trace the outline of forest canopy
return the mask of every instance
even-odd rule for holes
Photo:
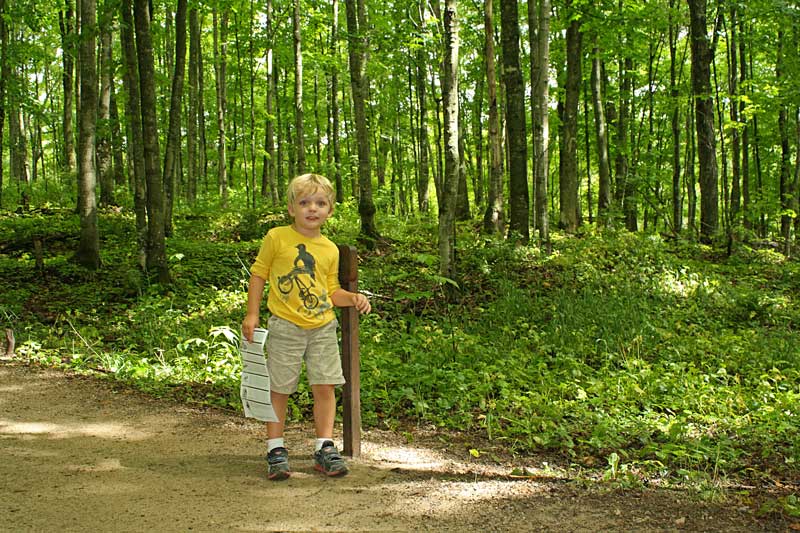
[[[529,237],[531,229],[546,246],[551,226],[572,233],[585,224],[716,238],[777,240],[788,251],[797,226],[798,152],[798,11],[793,3],[774,1],[708,3],[704,0],[645,2],[516,1],[460,2],[275,1],[151,2],[125,0],[42,2],[3,0],[2,8],[2,162],[0,205],[39,204],[48,199],[73,200],[85,216],[80,255],[88,266],[95,262],[93,207],[122,204],[136,213],[143,259],[166,279],[162,232],[169,236],[173,206],[211,195],[225,205],[230,189],[244,189],[249,206],[281,204],[286,180],[306,170],[325,174],[336,182],[338,199],[356,198],[364,236],[378,238],[383,213],[439,215],[445,241],[453,219],[483,218],[485,231]],[[443,272],[448,274],[448,247],[440,248]]]

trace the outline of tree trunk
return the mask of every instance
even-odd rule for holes
[[[214,63],[216,90],[216,116],[218,133],[217,144],[217,181],[222,205],[227,207],[228,191],[226,122],[227,104],[227,87],[226,83],[227,59],[227,29],[228,11],[224,10],[220,17],[215,9],[213,15],[214,37]]]
[[[300,27],[300,0],[294,0],[293,21],[294,67],[295,73],[295,83],[294,102],[296,165],[296,170],[297,174],[301,174],[305,173],[306,161],[305,157],[303,98],[303,76],[302,43]]]
[[[629,125],[632,78],[632,59],[628,57],[619,59],[619,77],[620,81],[619,108],[617,112],[615,134],[615,143],[617,150],[615,161],[615,189],[614,193],[615,203],[624,212],[626,227],[628,224],[629,205],[631,201],[632,187],[629,171],[630,159]],[[635,226],[632,231],[636,230]]]
[[[123,154],[123,139],[120,126],[120,120],[115,87],[113,83],[110,86],[110,110],[111,132],[112,160],[113,164],[112,175],[115,186],[123,186],[125,183],[125,166]]]
[[[12,65],[7,61],[3,75],[9,85],[9,89],[6,95],[6,101],[9,125],[10,161],[11,176],[19,184],[28,184],[30,180],[28,161],[28,145],[25,124],[22,115],[23,109],[20,103],[20,97],[27,91],[25,87],[27,78],[21,70],[21,65]],[[15,38],[7,33],[7,38]]]
[[[731,100],[729,112],[731,122],[733,126],[730,131],[732,157],[731,155],[732,170],[730,205],[730,222],[731,226],[739,225],[739,216],[741,209],[741,172],[740,167],[741,153],[739,111],[738,68],[738,42],[737,21],[738,17],[736,4],[732,2],[730,7],[729,34],[727,41],[728,50],[729,90]]]
[[[779,179],[780,225],[780,233],[783,239],[784,249],[784,254],[789,256],[790,244],[790,233],[792,225],[792,220],[789,214],[791,207],[791,173],[789,133],[788,117],[789,113],[787,104],[782,100],[779,105],[778,122],[778,131],[781,149],[780,156]],[[785,62],[785,34],[783,30],[778,30],[778,46],[776,66],[776,85],[780,87],[784,78]]]
[[[582,59],[581,46],[580,23],[577,18],[573,18],[566,32],[567,57],[563,133],[563,142],[561,151],[562,159],[560,166],[559,192],[560,204],[560,213],[559,226],[568,233],[574,233],[577,229],[579,222],[578,211],[579,207],[578,188],[578,110],[581,80],[581,71],[580,64]],[[566,8],[571,11],[571,1]]]
[[[444,75],[442,80],[443,94],[445,153],[445,168],[443,190],[443,197],[439,198],[440,203],[438,236],[439,240],[440,274],[444,277],[452,280],[456,280],[455,244],[455,220],[457,201],[460,163],[458,142],[459,138],[458,70],[459,45],[457,12],[456,8],[457,0],[446,0],[444,16]]]
[[[77,262],[87,268],[96,269],[100,266],[98,220],[95,191],[96,185],[95,152],[95,133],[98,97],[97,92],[96,51],[96,0],[81,0],[80,62],[81,82],[81,111],[79,119],[78,171],[81,202],[79,208],[81,235],[76,255]]]
[[[681,233],[683,222],[683,208],[680,179],[681,175],[680,144],[680,105],[677,70],[678,66],[677,46],[679,31],[679,25],[673,21],[673,12],[676,0],[670,0],[669,42],[670,58],[670,92],[671,100],[672,160],[672,228],[673,234]]]
[[[603,95],[603,81],[601,75],[601,63],[600,50],[596,43],[598,38],[594,36],[595,44],[592,54],[591,88],[594,111],[595,133],[597,145],[599,182],[598,187],[598,225],[605,226],[608,221],[608,212],[611,206],[611,181],[608,139],[608,134]]]
[[[718,205],[718,176],[712,94],[710,82],[710,68],[712,56],[707,33],[706,16],[707,0],[687,0],[690,12],[691,63],[692,86],[695,99],[695,124],[697,136],[700,194],[700,233],[702,241],[709,242],[718,229],[719,210]]]
[[[77,161],[75,147],[72,110],[73,106],[73,93],[74,51],[73,36],[74,32],[73,17],[73,12],[71,0],[65,0],[65,9],[59,12],[59,22],[61,33],[62,59],[63,112],[62,117],[62,123],[64,140],[63,145],[63,169],[68,172],[73,172],[77,167]]]
[[[160,150],[156,114],[157,105],[155,87],[155,72],[148,0],[134,0],[134,16],[141,102],[142,128],[144,151],[144,162],[147,186],[148,235],[146,265],[148,271],[155,271],[160,283],[165,284],[170,283],[170,275],[167,262],[164,230],[165,213],[163,185],[160,164]]]
[[[366,106],[368,86],[366,75],[366,55],[368,47],[367,28],[364,0],[346,0],[346,9],[348,32],[349,63],[350,67],[354,117],[356,130],[358,158],[359,212],[361,219],[361,232],[364,236],[374,239],[381,238],[374,223],[375,207],[372,196],[370,157],[369,130],[366,113]]]
[[[549,214],[547,204],[548,193],[549,157],[549,83],[550,55],[550,18],[551,4],[550,0],[537,0],[538,12],[535,19],[536,37],[536,61],[531,71],[534,112],[534,116],[532,121],[534,158],[534,198],[535,226],[538,231],[540,246],[544,246],[548,254],[551,248],[549,232]]]
[[[100,48],[101,52],[100,65],[100,90],[98,111],[97,152],[97,173],[99,177],[100,189],[100,204],[108,206],[114,204],[114,184],[111,154],[111,126],[110,122],[111,114],[112,56],[112,44],[111,25],[113,21],[113,14],[109,11],[101,18],[100,31]]]
[[[485,77],[485,72],[479,74],[476,83],[476,91],[471,123],[472,129],[472,135],[475,142],[475,171],[472,176],[475,205],[479,212],[484,204],[485,189],[484,162],[483,125],[482,121],[484,97]]]
[[[509,162],[509,185],[510,217],[509,230],[514,238],[526,243],[530,240],[529,225],[529,199],[527,173],[527,148],[525,110],[525,91],[520,65],[519,23],[517,0],[501,0],[501,34],[503,65],[503,77],[506,89],[506,113]]]
[[[466,121],[463,115],[463,111],[459,109],[460,116],[458,118],[458,152],[459,156],[458,177],[456,215],[456,220],[461,221],[466,221],[472,219],[470,208],[467,179],[467,166],[470,160],[466,153],[466,145],[465,141],[466,135],[465,129]],[[457,93],[455,97],[458,102],[459,95]],[[474,176],[474,171],[470,173]]]
[[[175,18],[175,51],[174,72],[172,80],[168,129],[163,168],[163,182],[165,190],[165,208],[164,219],[166,236],[170,236],[172,232],[172,219],[177,165],[180,155],[181,120],[183,85],[185,73],[187,0],[178,0]]]
[[[200,28],[197,8],[193,7],[189,12],[189,42],[188,89],[189,93],[186,142],[187,140],[187,180],[186,195],[189,202],[194,202],[197,196],[198,161],[197,162],[198,106],[199,91],[198,84],[198,71],[200,63]]]
[[[746,109],[748,104],[744,98],[740,98],[739,113],[743,120],[741,139],[741,177],[742,199],[742,218],[744,227],[748,229],[752,229],[752,222],[749,215],[750,205],[750,184],[749,143],[750,122],[746,117]],[[744,88],[748,86],[747,81],[747,69],[745,31],[744,33],[745,24],[742,16],[739,20],[739,53],[740,87]]]
[[[274,119],[275,113],[273,101],[276,95],[276,91],[273,73],[274,52],[273,7],[273,0],[267,0],[265,11],[265,30],[267,39],[266,64],[265,105],[266,122],[265,127],[264,149],[261,192],[263,197],[267,196],[268,191],[273,206],[278,205],[279,199],[276,175],[275,130]]]
[[[791,210],[795,213],[794,222],[794,243],[796,248],[800,233],[800,157],[800,153],[795,153],[795,159],[793,183],[791,191]],[[795,140],[796,146],[800,146],[800,107],[795,107]]]
[[[429,211],[430,165],[429,158],[430,149],[428,135],[426,68],[428,63],[426,50],[424,46],[418,46],[416,51],[415,68],[415,81],[418,109],[418,143],[419,163],[417,185],[417,204],[419,212],[424,213]],[[414,23],[420,32],[424,31],[425,10],[428,1],[422,0],[417,5],[413,6],[414,18]]]
[[[686,157],[686,165],[685,177],[687,194],[688,210],[687,208],[688,226],[693,232],[697,233],[697,222],[696,218],[697,208],[696,183],[696,176],[695,163],[697,150],[696,147],[696,137],[694,123],[694,109],[693,105],[694,99],[690,96],[688,104],[688,110],[686,120],[686,127],[687,137],[686,148],[687,152]]]
[[[6,23],[6,0],[0,0],[0,209],[3,205],[4,167],[2,163],[2,155],[4,152],[4,136],[6,109],[6,81],[8,76],[9,68],[7,56],[7,41],[8,35]]]
[[[484,8],[484,54],[486,70],[488,102],[488,133],[489,155],[489,175],[488,200],[483,222],[484,230],[488,233],[502,234],[504,230],[503,161],[497,91],[496,68],[496,56],[494,39],[493,0],[486,0]]]
[[[336,187],[336,200],[340,203],[344,201],[344,189],[341,170],[341,151],[339,139],[340,133],[339,103],[338,98],[339,87],[338,78],[338,67],[336,62],[332,62],[331,71],[330,108],[331,131],[332,141],[334,182]],[[338,0],[332,0],[332,7],[331,36],[331,53],[332,57],[338,57],[338,30],[339,4]]]
[[[139,82],[138,64],[134,34],[131,0],[122,0],[121,9],[121,30],[120,35],[123,57],[125,63],[124,76],[123,80],[127,95],[125,106],[126,120],[129,140],[128,145],[129,158],[132,164],[134,207],[138,241],[137,253],[140,268],[146,269],[147,245],[147,196],[144,148],[144,140],[142,128],[141,94]]]

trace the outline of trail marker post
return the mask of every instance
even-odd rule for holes
[[[351,457],[359,457],[361,449],[360,363],[359,326],[359,315],[356,307],[346,307],[341,309],[341,350],[342,368],[346,382],[343,388],[342,402],[343,408],[343,453]],[[339,269],[339,279],[341,287],[347,291],[358,292],[358,260],[356,248],[350,245],[338,245],[340,254]]]

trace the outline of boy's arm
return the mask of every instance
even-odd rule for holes
[[[251,275],[249,283],[246,315],[242,324],[242,331],[243,335],[249,342],[253,342],[253,333],[255,328],[258,327],[261,303],[266,282],[266,280],[256,275]]]
[[[367,297],[363,294],[359,293],[355,293],[339,288],[331,294],[330,298],[333,304],[337,307],[355,307],[361,314],[369,313],[371,310],[371,305]]]

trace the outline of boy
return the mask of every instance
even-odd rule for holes
[[[287,191],[288,211],[293,221],[291,225],[274,228],[267,233],[251,270],[248,292],[247,312],[242,324],[244,338],[252,341],[254,328],[258,327],[260,306],[266,281],[270,283],[267,302],[269,311],[267,346],[272,405],[279,422],[267,422],[268,478],[274,480],[286,479],[290,474],[287,451],[284,444],[284,427],[289,394],[296,392],[302,363],[304,359],[314,401],[313,413],[316,436],[315,468],[329,476],[341,476],[348,472],[347,465],[332,442],[336,406],[335,387],[344,383],[337,334],[337,322],[332,308],[354,306],[361,313],[367,313],[372,309],[365,295],[341,289],[338,279],[339,252],[337,246],[321,234],[321,227],[334,211],[334,190],[328,179],[317,174],[305,174],[292,179]]]

